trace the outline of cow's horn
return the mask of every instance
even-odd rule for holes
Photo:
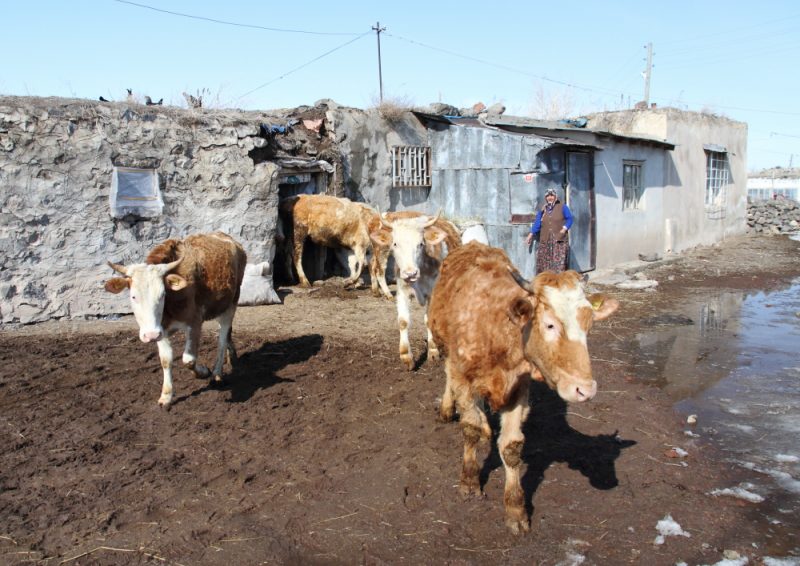
[[[127,276],[128,274],[127,269],[125,266],[118,264],[113,263],[109,261],[106,263],[115,271]]]
[[[390,230],[392,229],[392,225],[391,224],[386,222],[378,206],[376,208],[381,225]]]
[[[510,266],[509,265],[508,269],[511,275],[519,286],[525,290],[529,292],[533,292],[532,286],[530,281],[526,280],[517,270]]]
[[[441,207],[434,218],[425,223],[424,228],[426,228],[434,225],[438,220],[441,215],[442,211]]]
[[[157,264],[157,266],[163,275],[165,275],[178,266],[181,262],[183,258],[181,257],[175,261],[165,264]]]

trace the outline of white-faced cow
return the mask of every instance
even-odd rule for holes
[[[288,224],[284,228],[291,227],[290,242],[295,270],[298,276],[300,286],[307,287],[311,285],[303,270],[302,257],[306,237],[310,238],[316,244],[329,247],[343,247],[352,249],[356,257],[356,265],[350,277],[345,282],[345,286],[353,285],[358,281],[366,261],[366,256],[370,246],[369,232],[368,227],[370,220],[377,216],[377,212],[366,205],[341,198],[325,195],[304,195],[290,197],[281,202],[280,210]]]
[[[231,330],[247,259],[242,246],[229,236],[221,232],[188,236],[184,240],[169,239],[153,248],[144,263],[124,266],[109,262],[110,267],[125,276],[111,278],[105,284],[105,289],[115,294],[129,288],[132,310],[139,327],[139,337],[144,342],[157,342],[163,373],[163,384],[159,404],[166,407],[172,401],[173,391],[171,366],[173,354],[169,336],[177,330],[184,330],[186,338],[182,362],[199,378],[211,377],[216,381],[222,381],[222,372],[226,351],[232,364],[237,357],[232,341]],[[219,338],[216,362],[212,372],[196,360],[203,320],[217,319],[219,326]]]
[[[500,413],[498,448],[505,470],[505,493],[506,524],[515,534],[530,529],[520,479],[521,453],[524,441],[522,426],[529,412],[528,393],[530,379],[542,380],[568,402],[583,402],[592,398],[598,389],[592,374],[587,344],[587,334],[594,320],[602,320],[617,310],[619,302],[601,295],[585,296],[578,274],[573,270],[558,274],[544,272],[530,282],[520,278],[504,251],[472,241],[447,256],[431,298],[429,320],[434,341],[442,350],[445,361],[446,382],[439,417],[448,422],[458,409],[465,443],[460,488],[465,496],[481,494],[476,450],[479,439],[491,439],[491,428],[477,401],[484,398],[492,410]]]
[[[437,214],[435,218],[422,215],[406,217],[400,216],[390,220],[380,217],[381,229],[371,233],[374,249],[390,249],[395,263],[395,274],[397,285],[396,301],[400,334],[399,352],[401,360],[409,370],[414,368],[414,360],[408,336],[410,321],[410,298],[414,296],[420,305],[427,309],[428,302],[437,279],[444,253],[442,245],[448,239],[448,233],[435,225],[441,215]],[[432,339],[430,331],[427,327],[428,317],[426,309],[425,321],[428,338],[428,359],[438,359],[439,352]],[[456,238],[447,245],[452,249],[460,246],[460,240]]]
[[[372,257],[370,263],[370,273],[373,294],[377,296],[383,295],[390,300],[394,298],[389,290],[385,277],[388,260],[392,252],[392,241],[388,234],[383,235],[387,237],[372,240]],[[434,256],[443,259],[446,254],[446,249],[454,249],[461,244],[461,237],[460,232],[454,224],[439,216],[433,226],[445,232],[446,236],[444,243],[447,247],[441,243],[432,246],[430,250]],[[389,223],[399,219],[418,218],[425,216],[423,213],[415,211],[384,212],[381,216]],[[381,231],[382,227],[381,219],[377,214],[369,224],[370,234]]]

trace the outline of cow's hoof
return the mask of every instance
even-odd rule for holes
[[[213,375],[211,379],[211,383],[215,385],[222,385],[225,383],[225,379],[220,375]]]
[[[481,490],[479,481],[477,477],[468,481],[462,480],[459,486],[459,490],[461,494],[464,499],[479,498],[483,498],[484,494]]]
[[[198,364],[190,370],[194,373],[195,378],[200,379],[207,379],[211,374],[210,370],[206,367],[202,365]]]
[[[414,358],[409,355],[402,355],[401,358],[401,362],[405,365],[407,370],[411,372],[414,368]]]
[[[435,361],[440,359],[440,353],[438,349],[436,348],[430,348],[429,346],[428,355],[428,359],[432,361]]]
[[[514,535],[518,535],[526,533],[530,530],[530,526],[527,517],[519,518],[516,513],[514,515],[510,515],[506,516],[505,523]]]
[[[441,423],[449,423],[454,421],[455,415],[455,411],[453,406],[448,408],[440,407],[440,408],[437,414],[437,421]]]
[[[167,396],[163,395],[159,398],[158,403],[161,408],[165,410],[169,410],[171,406],[172,396]]]

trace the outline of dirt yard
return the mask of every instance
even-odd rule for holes
[[[800,243],[781,237],[737,237],[718,247],[698,249],[677,262],[652,266],[647,275],[661,282],[656,292],[603,289],[622,301],[620,313],[595,327],[590,342],[600,392],[590,404],[567,406],[546,389],[534,387],[526,432],[524,486],[531,516],[531,533],[513,537],[503,523],[503,471],[496,449],[483,445],[485,498],[463,501],[458,492],[462,441],[458,424],[437,424],[434,413],[443,387],[443,364],[426,361],[420,309],[413,312],[412,345],[419,367],[406,372],[398,360],[394,305],[363,290],[343,291],[335,279],[314,290],[286,289],[284,305],[241,308],[234,324],[234,339],[241,358],[223,387],[214,388],[180,368],[175,373],[176,400],[169,411],[158,408],[161,374],[155,346],[140,343],[131,317],[115,321],[61,322],[0,330],[0,564],[166,564],[170,565],[319,564],[580,564],[581,558],[588,564],[714,564],[730,549],[758,564],[762,556],[784,556],[798,545],[796,526],[754,523],[754,504],[706,495],[712,488],[732,486],[738,481],[710,448],[684,436],[685,425],[659,390],[640,383],[626,345],[645,317],[667,312],[684,297],[703,288],[769,289],[800,275]],[[670,514],[692,537],[670,536],[663,545],[654,544],[657,522]],[[200,354],[205,361],[213,357],[217,331],[208,324]],[[670,457],[674,445],[688,450],[686,459]]]

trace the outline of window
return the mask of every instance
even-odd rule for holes
[[[643,208],[642,198],[643,194],[642,170],[643,162],[637,161],[623,161],[623,210],[635,210]]]
[[[392,149],[392,186],[397,187],[431,187],[430,159],[430,147],[422,146],[394,146]]]
[[[727,186],[729,182],[729,170],[726,152],[706,150],[706,164],[707,176],[706,181],[705,204],[707,209],[723,209],[727,194]]]
[[[163,202],[160,194],[158,176],[156,169],[144,169],[121,167],[114,167],[112,175],[110,198],[111,215],[116,218],[121,218],[127,215],[149,218],[160,215],[163,208]]]

